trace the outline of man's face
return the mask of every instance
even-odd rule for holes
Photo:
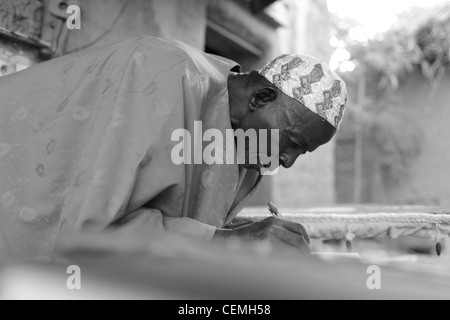
[[[322,145],[328,143],[336,133],[336,129],[324,119],[311,111],[296,101],[281,93],[276,100],[272,102],[268,102],[264,107],[248,114],[244,119],[242,123],[243,130],[254,129],[258,132],[262,129],[268,130],[268,145],[267,152],[269,156],[278,154],[280,165],[286,168],[291,168],[299,156],[308,152],[312,152]],[[272,129],[279,129],[279,150],[275,147],[270,145],[271,138],[270,133]],[[242,166],[247,169],[254,169],[260,171],[262,167],[268,167],[271,165],[260,163],[253,165],[246,160],[247,164]],[[247,153],[246,158],[247,160],[252,156]]]

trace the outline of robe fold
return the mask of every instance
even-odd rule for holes
[[[92,49],[43,63],[21,72],[0,79],[0,259],[49,260],[55,244],[65,233],[115,231],[147,233],[153,236],[163,233],[173,233],[207,241],[212,238],[216,228],[225,226],[234,218],[259,184],[260,176],[256,171],[248,171],[236,165],[217,164],[175,165],[171,157],[172,150],[180,141],[172,141],[172,133],[177,129],[185,129],[194,135],[194,121],[202,121],[203,131],[213,128],[221,131],[225,137],[225,130],[231,129],[227,82],[230,71],[239,67],[236,63],[213,55],[208,55],[180,42],[148,37],[142,37],[99,49]]]

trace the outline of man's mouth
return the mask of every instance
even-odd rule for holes
[[[273,168],[273,159],[268,156],[262,157],[258,154],[246,154],[246,163],[241,165],[245,168],[245,169],[250,170],[252,169],[258,171],[260,174],[264,174],[272,172],[276,170],[278,168]]]
[[[262,171],[260,170],[264,167],[262,165],[254,164],[243,164],[242,166],[246,169],[253,169],[258,171]]]

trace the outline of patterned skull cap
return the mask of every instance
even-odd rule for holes
[[[342,120],[347,100],[347,94],[346,85],[344,81],[324,63],[317,59],[306,55],[286,54],[278,57],[269,62],[259,73],[288,96],[303,104],[306,107],[326,120],[338,130]]]

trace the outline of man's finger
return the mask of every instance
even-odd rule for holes
[[[292,232],[303,236],[309,246],[310,243],[310,238],[306,230],[301,224],[286,220],[281,220],[281,223],[284,228]]]
[[[292,232],[283,228],[284,229],[278,228],[272,229],[272,233],[274,237],[279,239],[288,245],[296,248],[297,249],[301,250],[302,253],[309,254],[311,253],[309,247],[305,238],[301,235],[295,232]]]
[[[311,255],[311,251],[308,244],[307,243],[303,236],[299,237],[297,237],[298,241],[298,242],[294,247],[300,250],[302,254]],[[281,240],[285,243],[292,246],[293,245],[285,240]]]

